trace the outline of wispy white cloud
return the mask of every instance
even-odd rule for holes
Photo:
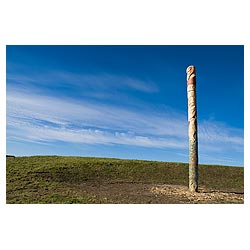
[[[215,142],[231,143],[237,145],[243,145],[244,141],[243,136],[243,130],[230,127],[229,127],[222,123],[214,121],[201,121],[200,124],[199,129],[200,139],[207,142],[212,142],[217,143]]]
[[[126,133],[122,132],[112,132],[94,129],[62,128],[64,127],[56,128],[45,126],[35,126],[34,124],[26,123],[27,124],[22,124],[23,126],[16,129],[11,132],[9,139],[18,140],[38,142],[38,143],[45,142],[50,142],[57,141],[77,143],[90,144],[104,144],[109,145],[113,144],[138,146],[145,147],[153,147],[160,148],[164,147],[169,148],[185,148],[186,146],[182,140],[175,139],[171,138],[167,141],[166,138],[155,138],[147,136],[139,136],[133,133],[129,132]]]
[[[184,116],[173,113],[154,113],[149,110],[145,113],[140,110],[131,110],[124,108],[96,102],[77,101],[70,99],[65,99],[63,100],[58,98],[27,93],[11,90],[7,96],[7,119],[10,123],[14,118],[18,118],[22,120],[27,119],[41,120],[61,125],[68,125],[73,124],[78,127],[97,127],[103,129],[124,131],[122,130],[131,131],[141,134],[145,134],[170,136],[172,135],[182,137],[186,135],[185,127],[186,123]]]
[[[7,128],[9,138],[12,137],[37,141],[51,141],[55,140],[86,143],[117,144],[135,145],[149,147],[185,147],[185,143],[183,140],[183,132],[181,128],[184,124],[176,126],[176,120],[181,118],[167,119],[165,113],[165,119],[156,114],[142,114],[139,110],[133,111],[108,105],[97,103],[78,102],[71,100],[61,100],[58,98],[20,92],[12,91],[7,94]]]
[[[10,89],[7,93],[7,139],[23,140],[27,140],[35,142],[47,142],[60,141],[91,144],[110,144],[131,145],[145,147],[187,149],[187,123],[185,114],[167,110],[158,112],[152,110],[148,107],[142,113],[140,109],[132,109],[95,102],[91,102],[82,100],[62,99],[55,97],[29,93],[20,89]],[[243,130],[232,128],[216,121],[200,121],[199,126],[199,143],[203,152],[210,151],[227,151],[238,150],[243,152]]]
[[[101,72],[93,74],[87,73],[75,73],[63,71],[47,71],[49,72],[37,73],[33,74],[29,73],[28,77],[26,74],[20,74],[8,72],[7,77],[7,81],[12,82],[20,83],[23,85],[32,85],[37,84],[41,86],[51,87],[66,86],[77,88],[81,90],[89,92],[93,91],[98,92],[102,92],[106,90],[116,90],[129,89],[147,93],[153,93],[159,91],[158,86],[153,82],[149,80],[142,80],[135,77],[125,75],[109,74],[111,73]]]

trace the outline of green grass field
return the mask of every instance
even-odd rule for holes
[[[6,203],[61,203],[65,204],[72,203],[200,203],[198,202],[191,202],[183,196],[180,200],[177,194],[171,196],[167,196],[163,194],[158,194],[148,192],[159,185],[170,185],[184,188],[188,186],[188,164],[182,163],[158,162],[153,161],[131,160],[126,160],[106,158],[74,157],[44,156],[36,156],[32,157],[23,157],[7,158],[6,171]],[[208,192],[219,192],[238,194],[244,194],[244,168],[240,167],[236,167],[204,165],[199,165],[199,187]],[[213,202],[210,201],[202,203],[231,203],[221,200]]]

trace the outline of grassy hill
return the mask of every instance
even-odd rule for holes
[[[188,193],[188,164],[182,163],[160,162],[136,160],[126,160],[106,158],[74,157],[44,156],[36,156],[32,157],[13,157],[6,158],[6,182],[7,186],[6,199],[6,203],[243,203],[244,183],[244,169],[240,167],[217,166],[207,165],[199,165],[199,181],[200,193],[196,195]]]

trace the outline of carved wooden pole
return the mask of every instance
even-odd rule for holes
[[[186,69],[187,77],[187,85],[188,107],[188,124],[189,146],[189,190],[192,192],[197,192],[198,190],[198,146],[197,125],[197,120],[196,99],[196,75],[195,68],[194,66],[190,66]]]

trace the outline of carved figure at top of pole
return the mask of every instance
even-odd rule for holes
[[[195,84],[195,81],[191,81],[195,79],[192,78],[195,78],[196,75],[195,68],[192,64],[191,66],[187,67],[186,71],[187,75],[187,79],[188,83],[191,82],[189,83],[193,82],[191,83]]]

